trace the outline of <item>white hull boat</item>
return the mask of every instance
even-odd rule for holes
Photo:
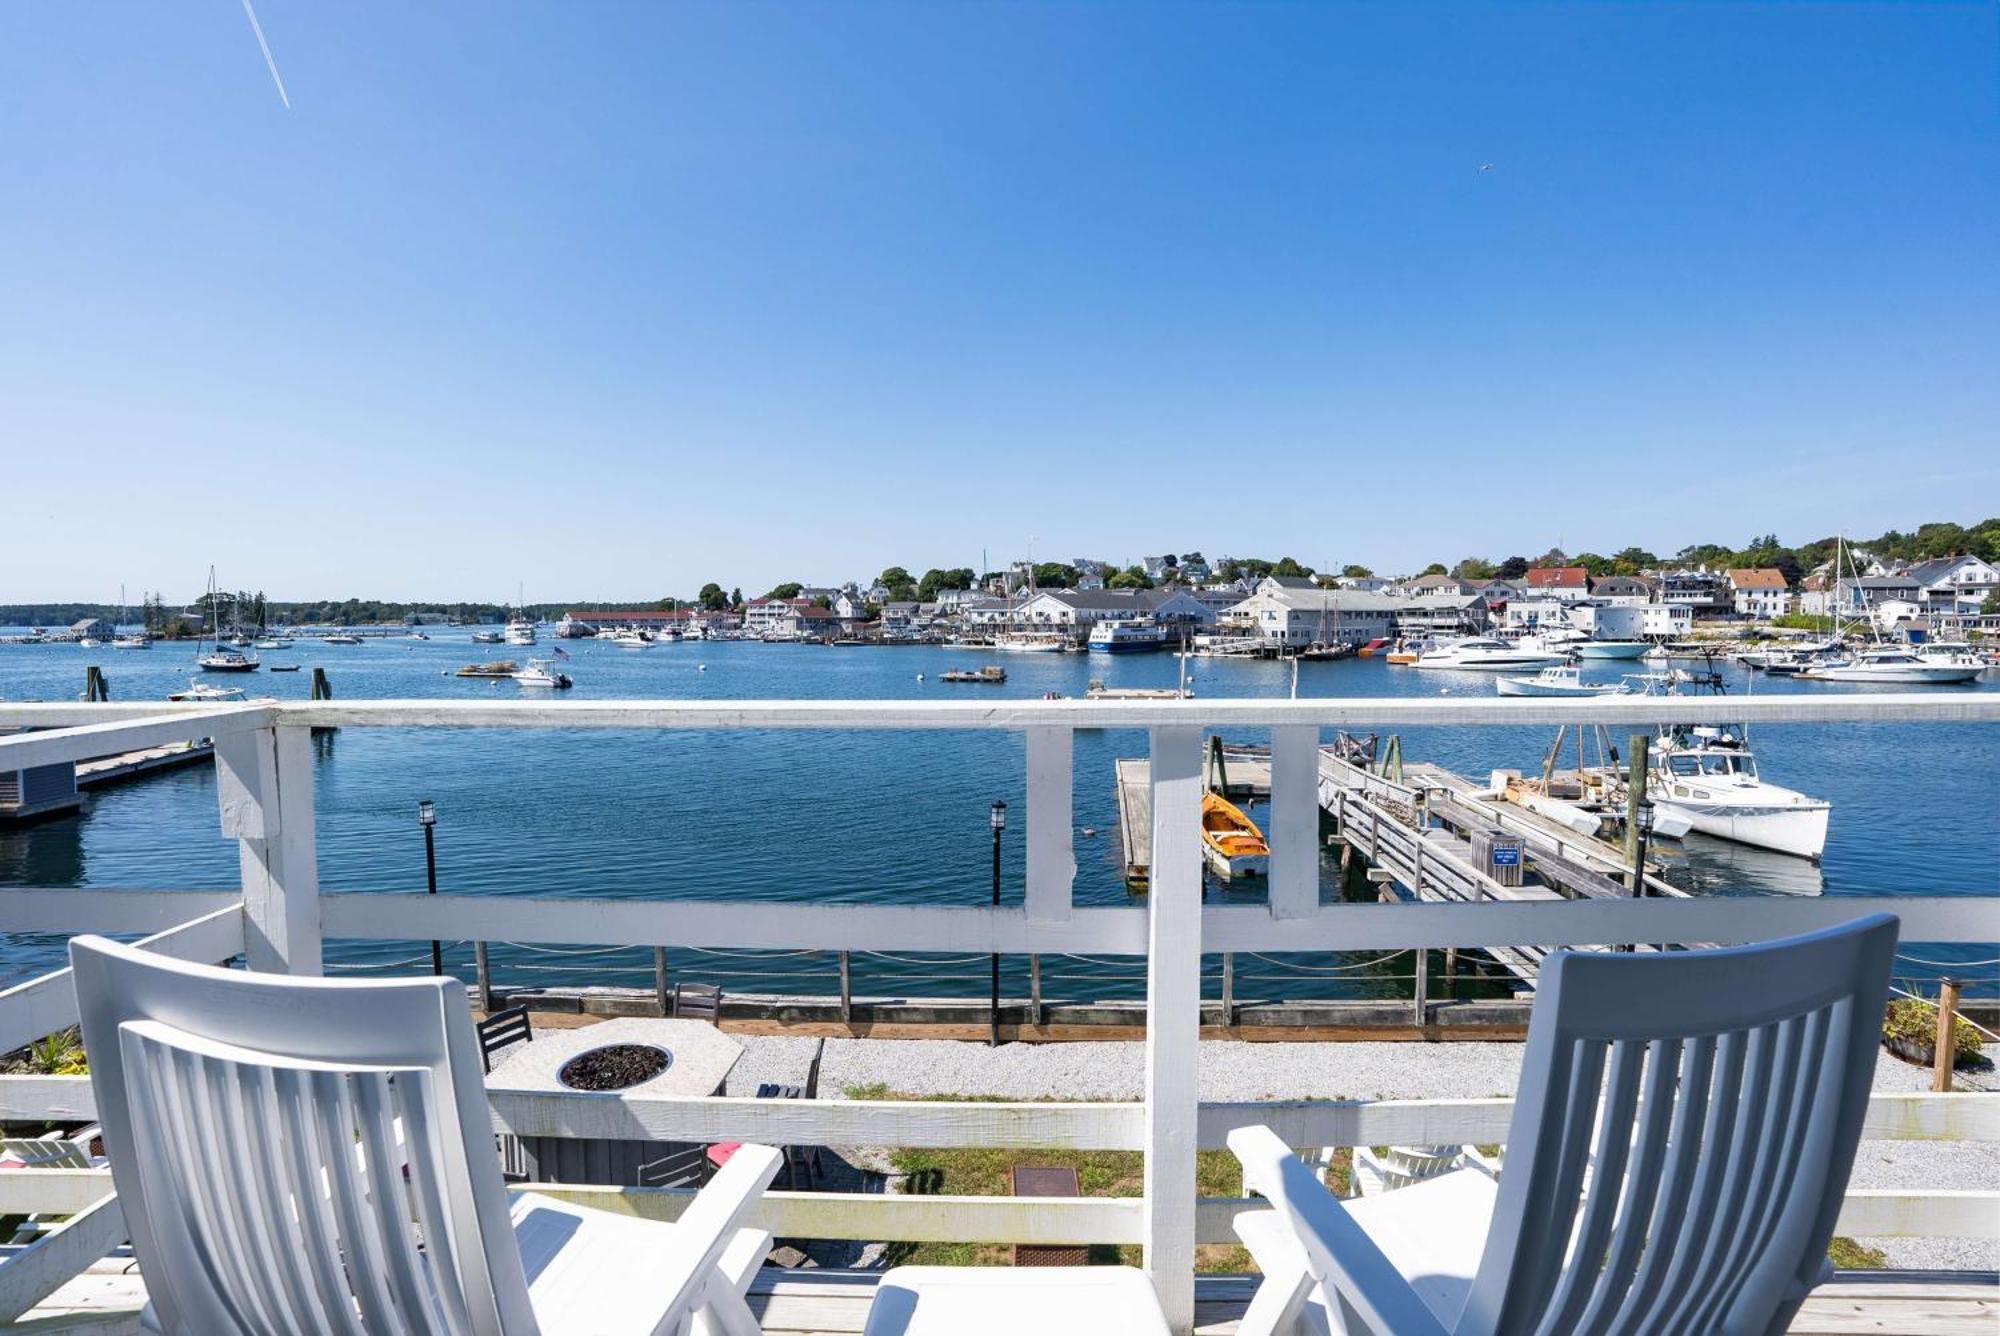
[[[572,679],[565,673],[555,670],[550,660],[542,659],[530,659],[525,669],[512,673],[512,680],[524,687],[552,689],[567,689],[573,685]]]
[[[1478,637],[1463,640],[1425,652],[1416,659],[1415,666],[1421,668],[1479,671],[1500,671],[1560,664],[1567,659],[1566,653],[1546,648],[1527,640],[1513,644],[1497,639]]]
[[[152,649],[153,644],[152,639],[142,636],[122,636],[111,640],[111,649],[120,650]]]
[[[1908,685],[1939,685],[1968,683],[1977,679],[1983,668],[1975,662],[1962,664],[1948,660],[1929,659],[1912,652],[1898,649],[1867,650],[1849,662],[1832,662],[1816,665],[1797,674],[1799,680]]]
[[[1499,695],[1522,697],[1595,697],[1628,693],[1630,688],[1621,683],[1583,683],[1578,668],[1571,665],[1551,665],[1532,676],[1498,677],[1495,683]]]
[[[1694,832],[1818,861],[1824,850],[1831,804],[1760,779],[1754,758],[1733,729],[1702,726],[1664,729],[1654,761],[1647,796],[1655,805],[1657,831],[1662,816],[1685,819]]]
[[[996,651],[1019,653],[1059,653],[1067,651],[1068,643],[1064,636],[1052,634],[1017,633],[1007,633],[995,636],[992,647]]]
[[[246,699],[244,689],[235,687],[218,687],[192,680],[187,690],[171,693],[167,697],[168,701],[208,703],[242,701]]]
[[[1647,641],[1604,641],[1586,640],[1570,644],[1568,648],[1575,657],[1585,660],[1635,660],[1641,658],[1650,647]]]

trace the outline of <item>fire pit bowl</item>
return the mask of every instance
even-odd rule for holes
[[[564,1086],[578,1091],[599,1092],[627,1089],[657,1078],[673,1065],[673,1057],[670,1051],[655,1044],[624,1042],[593,1047],[571,1058],[558,1069],[557,1080]]]

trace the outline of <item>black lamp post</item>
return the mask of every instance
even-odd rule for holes
[[[418,803],[418,819],[424,833],[427,865],[428,893],[434,896],[437,892],[434,834],[436,814],[434,803],[425,798]],[[434,975],[443,975],[440,941],[433,939],[430,944]]]
[[[1007,805],[1004,800],[995,800],[990,809],[992,840],[992,861],[991,904],[997,909],[1001,902],[1001,867],[1002,837],[1005,829]],[[995,951],[990,957],[991,979],[991,1012],[989,1046],[997,1047],[1000,1041],[1000,955]]]

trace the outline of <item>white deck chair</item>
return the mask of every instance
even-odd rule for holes
[[[510,1201],[503,1187],[464,988],[454,979],[332,981],[230,971],[175,961],[88,936],[70,943],[83,1034],[116,1190],[150,1299],[145,1326],[177,1336],[326,1332],[352,1336],[482,1336],[710,1332],[744,1336],[759,1330],[741,1295],[769,1248],[769,1235],[740,1226],[781,1163],[774,1148],[746,1145],[673,1225],[588,1210],[530,1194]]]
[[[1800,938],[1743,948],[1652,954],[1558,953],[1543,968],[1501,1178],[1468,1168],[1371,1199],[1336,1201],[1268,1127],[1240,1128],[1228,1137],[1250,1187],[1277,1208],[1238,1216],[1237,1231],[1266,1275],[1238,1331],[1245,1336],[1301,1331],[1429,1333],[1784,1332],[1810,1289],[1831,1274],[1826,1255],[1862,1129],[1896,939],[1896,919],[1880,915]]]

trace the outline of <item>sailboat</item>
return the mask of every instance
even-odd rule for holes
[[[152,645],[151,637],[142,631],[137,633],[116,634],[110,643],[113,650],[150,649]],[[129,604],[127,604],[125,587],[121,585],[120,594],[121,620],[129,620]]]
[[[1355,653],[1354,646],[1341,638],[1338,632],[1338,612],[1334,612],[1335,625],[1333,635],[1329,636],[1328,619],[1330,592],[1322,585],[1322,607],[1320,621],[1316,638],[1297,652],[1296,658],[1314,661],[1334,660],[1351,656]]]
[[[219,627],[215,651],[205,655],[201,654],[201,648],[210,628],[209,624],[216,620],[219,601],[214,569],[211,565],[207,614],[203,621],[202,634],[197,643],[197,667],[204,672],[252,672],[260,667],[260,660],[234,649],[225,650],[221,646]]]

